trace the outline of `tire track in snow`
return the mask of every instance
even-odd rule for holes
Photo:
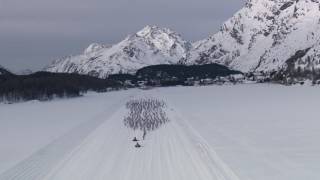
[[[79,145],[80,145],[82,141],[98,127],[106,121],[108,120],[112,113],[122,106],[125,100],[126,100],[130,97],[128,96],[117,103],[110,106],[108,110],[99,114],[91,120],[86,121],[52,142],[46,146],[39,150],[29,157],[8,170],[0,174],[0,180],[42,180],[55,166]]]

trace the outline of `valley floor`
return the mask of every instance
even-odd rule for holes
[[[180,180],[204,180],[208,179],[227,180],[284,180],[319,179],[320,144],[317,140],[320,135],[319,126],[319,115],[320,95],[318,87],[297,86],[289,87],[274,85],[263,84],[257,85],[158,88],[146,91],[135,89],[131,90],[98,94],[93,93],[81,98],[58,100],[47,102],[30,102],[8,105],[0,104],[0,180],[88,180],[112,179],[135,180],[165,179]],[[156,97],[165,101],[168,105],[167,112],[170,122],[159,129],[148,134],[146,140],[140,143],[143,147],[139,149],[133,147],[135,143],[131,141],[135,135],[141,140],[141,134],[127,129],[123,124],[123,119],[126,114],[125,103],[130,99],[141,95]]]

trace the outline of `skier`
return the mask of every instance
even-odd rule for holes
[[[139,141],[135,136],[134,139],[131,141],[135,142],[138,142]]]
[[[141,148],[141,145],[137,142],[138,143],[134,146],[137,148]]]

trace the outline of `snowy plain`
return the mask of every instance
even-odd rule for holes
[[[0,179],[46,180],[117,179],[129,180],[140,179],[170,179],[177,180],[181,179],[256,180],[314,180],[320,178],[320,144],[318,140],[320,133],[319,111],[320,101],[319,87],[303,86],[294,86],[290,87],[268,84],[252,85],[156,88],[146,91],[136,89],[99,94],[91,93],[80,98],[57,100],[49,102],[29,102],[7,105],[0,103]],[[133,136],[139,135],[123,126],[122,122],[126,112],[124,105],[130,98],[143,95],[148,96],[154,96],[167,102],[168,106],[167,111],[170,122],[161,128],[149,134],[141,149],[135,149],[131,140]]]

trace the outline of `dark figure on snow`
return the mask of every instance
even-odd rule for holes
[[[141,148],[141,146],[138,142],[135,146],[137,148]]]
[[[135,136],[134,139],[132,141],[136,142],[139,141]]]

